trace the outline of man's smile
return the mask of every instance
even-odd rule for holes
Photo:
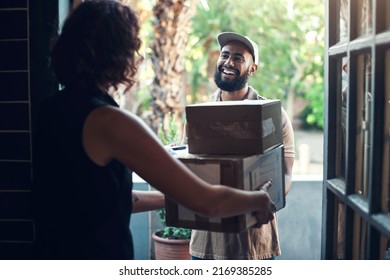
[[[237,69],[231,68],[222,67],[221,70],[221,71],[223,74],[231,76],[234,75],[234,76],[239,75],[239,71]]]

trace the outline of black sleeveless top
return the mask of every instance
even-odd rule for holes
[[[131,171],[118,161],[114,160],[107,166],[101,167],[93,163],[87,155],[83,147],[82,138],[83,126],[88,115],[95,109],[101,106],[118,106],[111,97],[98,91],[84,92],[73,92],[64,90],[58,93],[43,103],[38,120],[37,131],[33,148],[35,157],[33,162],[34,174],[33,196],[35,199],[36,231],[38,255],[39,259],[133,259],[133,248],[132,239],[129,227],[132,207],[132,178]]]

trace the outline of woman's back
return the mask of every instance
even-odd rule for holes
[[[82,138],[84,122],[91,111],[101,106],[111,105],[116,106],[115,102],[108,96],[99,93],[89,94],[65,91],[57,94],[46,101],[43,106],[39,118],[37,140],[37,159],[36,172],[37,176],[34,180],[34,191],[37,209],[37,234],[41,252],[43,258],[87,259],[104,258],[125,259],[132,258],[132,245],[129,227],[131,208],[131,191],[132,185],[131,172],[115,159],[109,165],[102,167],[93,163],[85,152]]]

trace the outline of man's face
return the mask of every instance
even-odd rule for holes
[[[246,46],[236,41],[233,41],[226,44],[221,50],[219,58],[217,62],[216,69],[214,75],[214,80],[217,86],[222,90],[229,92],[237,91],[245,87],[249,78],[253,73],[256,70],[253,66],[253,60],[252,56]]]

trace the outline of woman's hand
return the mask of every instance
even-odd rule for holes
[[[272,186],[272,182],[273,181],[269,180],[267,182],[260,186],[258,191],[263,193],[264,197],[264,201],[262,204],[262,209],[254,212],[253,215],[256,216],[258,222],[253,226],[258,228],[262,225],[268,223],[274,219],[274,212],[276,212],[276,208],[268,193],[268,189]]]

